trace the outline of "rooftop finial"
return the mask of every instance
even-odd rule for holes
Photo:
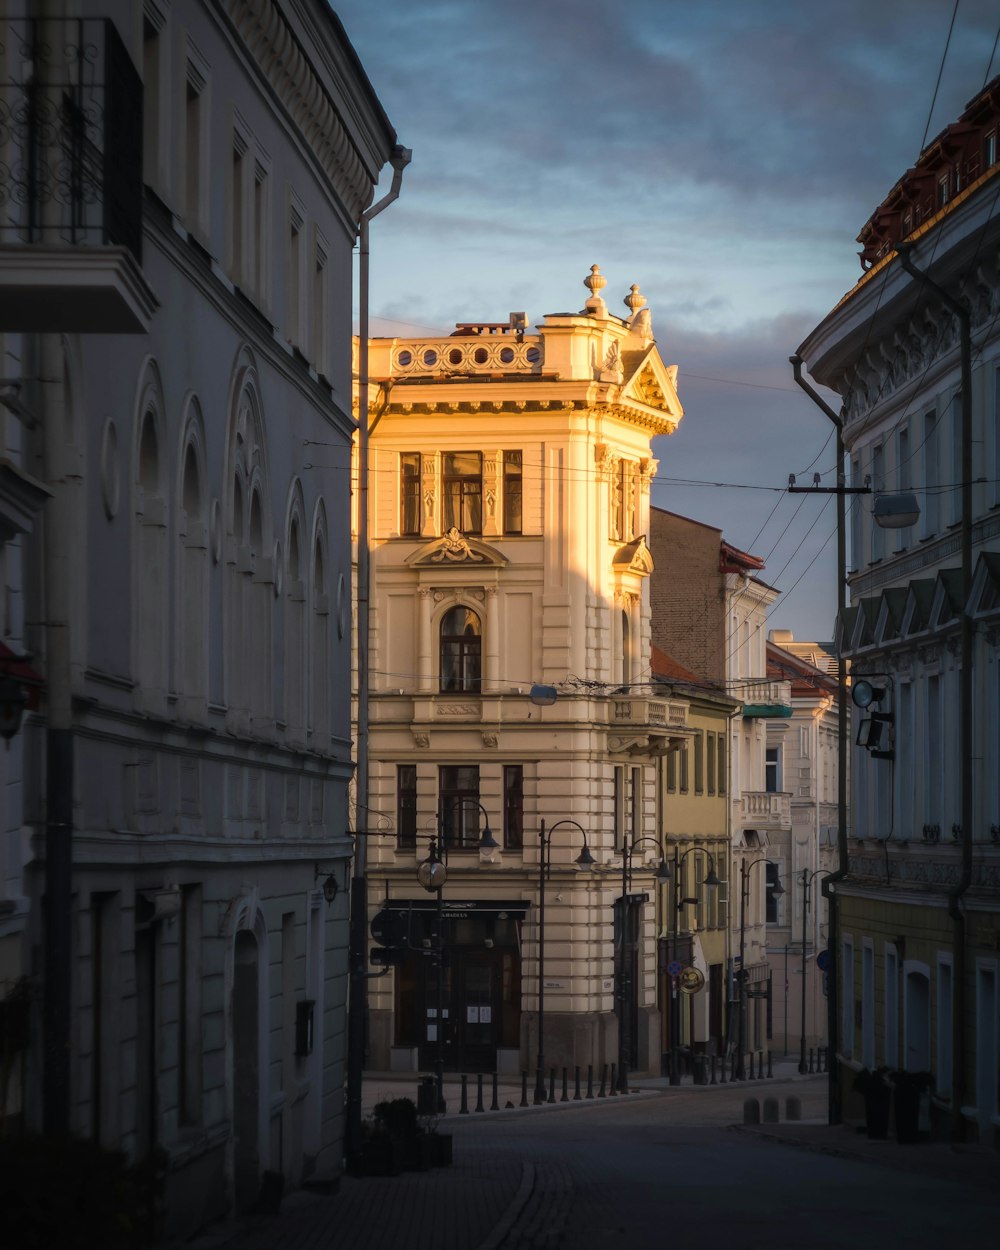
[[[623,301],[625,305],[633,315],[648,302],[640,292],[638,284],[632,284],[629,294],[625,297]]]
[[[582,282],[592,293],[585,303],[585,311],[592,313],[606,313],[606,304],[599,292],[607,285],[607,280],[600,272],[599,265],[593,264],[589,274]]]

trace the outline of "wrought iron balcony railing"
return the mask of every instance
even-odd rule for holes
[[[8,19],[0,29],[0,243],[87,246],[124,245],[141,262],[143,92],[140,78],[113,23],[107,19]]]

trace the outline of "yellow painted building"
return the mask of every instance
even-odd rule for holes
[[[610,313],[600,293],[606,282],[595,266],[585,281],[589,296],[580,312],[549,315],[533,330],[521,313],[504,322],[461,324],[447,337],[370,340],[370,781],[368,810],[354,813],[358,828],[367,832],[370,915],[388,912],[403,962],[369,985],[369,1067],[519,1072],[537,1065],[658,1067],[661,1040],[657,999],[657,761],[687,729],[649,678],[649,487],[656,470],[650,439],[673,432],[682,416],[675,375],[659,356],[644,299],[632,286],[623,318]],[[439,898],[416,878],[433,844],[448,874]],[[596,863],[584,871],[575,862],[585,845]],[[487,824],[497,847],[479,848]]]

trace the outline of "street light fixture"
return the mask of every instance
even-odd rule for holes
[[[618,1089],[620,1093],[628,1092],[628,1080],[627,1076],[629,1041],[627,999],[626,991],[628,983],[626,968],[628,901],[632,854],[639,845],[647,842],[656,846],[660,854],[656,876],[659,881],[670,880],[671,870],[663,855],[662,845],[656,838],[644,835],[629,841],[623,841],[622,852],[622,889],[620,902],[619,966],[617,975],[619,1011],[618,1046]]]
[[[815,876],[831,874],[826,870],[820,868],[811,872],[803,867],[801,879],[803,894],[802,935],[802,966],[800,1055],[798,1069],[801,1074],[806,1074],[808,1070],[806,1059],[806,1005],[808,918],[810,899],[810,886]]]
[[[436,992],[435,1079],[439,1114],[444,1114],[446,1106],[443,1094],[444,1052],[444,946],[443,887],[447,879],[448,840],[446,836],[445,814],[438,810],[437,817],[438,838],[430,840],[427,859],[418,864],[417,879],[427,891],[436,895],[434,949],[436,960],[437,979]],[[480,810],[485,820],[477,845],[480,850],[491,850],[498,846],[489,825],[489,816],[482,804],[470,798],[461,798],[454,808],[459,811],[467,804],[475,804]]]
[[[745,966],[745,944],[746,908],[749,897],[750,878],[753,868],[763,863],[772,865],[777,871],[778,865],[773,861],[760,857],[748,863],[744,858],[741,862],[740,952],[740,967],[739,971],[740,989],[740,999],[738,1029],[739,1048],[737,1058],[736,1080],[745,1079],[745,1037],[747,1006],[747,974]],[[771,890],[773,895],[779,896],[785,893],[777,874]]]
[[[583,848],[574,862],[581,867],[594,867],[595,861],[589,848],[586,832],[580,824],[574,820],[567,818],[558,821],[546,832],[545,820],[540,822],[538,921],[538,1029],[534,1104],[539,1105],[546,1101],[544,1043],[544,951],[545,883],[551,872],[551,840],[554,831],[564,825],[573,825],[583,837]]]
[[[700,901],[697,897],[683,898],[681,894],[683,883],[681,877],[681,867],[685,859],[695,851],[700,851],[708,856],[710,863],[709,870],[701,884],[711,889],[718,888],[721,882],[715,871],[714,856],[700,847],[694,846],[681,854],[675,846],[672,875],[667,864],[667,879],[673,878],[673,925],[672,960],[678,962],[680,919],[680,910],[682,906],[696,904]],[[678,978],[671,975],[670,1030],[670,1061],[669,1084],[675,1086],[681,1082],[679,1066],[680,1032]]]

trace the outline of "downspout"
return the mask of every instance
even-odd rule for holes
[[[838,968],[839,918],[835,885],[848,874],[847,827],[848,789],[847,785],[848,751],[847,663],[842,647],[838,647],[838,804],[837,869],[822,879],[822,890],[828,904],[828,1047],[828,1123],[841,1123],[842,1104],[838,1065],[837,1033],[839,1008]],[[802,376],[802,358],[794,354],[789,359],[793,369],[794,380],[833,423],[836,431],[837,502],[837,617],[841,620],[845,608],[846,572],[846,484],[844,470],[845,451],[843,437],[843,420]]]
[[[909,255],[913,245],[897,243],[896,252],[905,271],[916,280],[926,283],[958,319],[960,330],[961,408],[961,596],[962,600],[960,650],[961,675],[960,692],[961,820],[961,852],[959,882],[948,892],[948,911],[953,924],[953,956],[952,1135],[955,1139],[962,1139],[964,1125],[962,1114],[966,1091],[966,974],[967,970],[966,923],[961,902],[971,883],[973,829],[973,694],[974,628],[970,602],[972,583],[972,390],[971,317],[965,306],[912,263]]]
[[[391,186],[385,195],[361,214],[359,225],[359,354],[357,612],[356,654],[357,661],[356,792],[356,831],[366,831],[369,806],[369,676],[368,664],[370,567],[368,467],[369,461],[369,228],[371,220],[398,198],[404,170],[411,160],[411,150],[396,144],[390,159],[393,171]],[[367,926],[366,837],[355,838],[349,919],[349,967],[346,1090],[345,1153],[350,1160],[356,1158],[360,1150],[362,1121],[362,1084],[364,1064],[367,969],[366,946]]]

